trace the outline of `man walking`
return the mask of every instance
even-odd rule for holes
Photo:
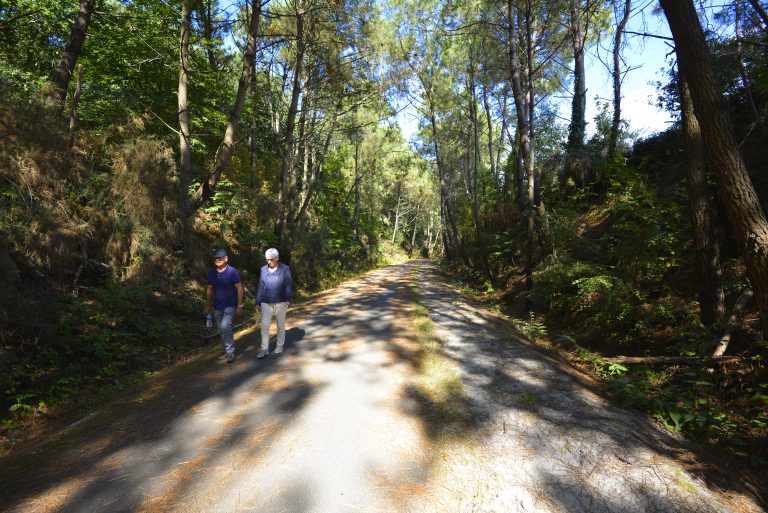
[[[290,303],[292,292],[292,276],[288,266],[279,262],[279,252],[274,248],[270,248],[265,253],[267,264],[261,268],[260,278],[256,298],[257,302],[261,307],[261,349],[257,354],[257,358],[263,358],[269,355],[269,331],[272,317],[276,317],[277,329],[277,342],[275,350],[276,354],[282,353],[285,341],[285,323],[287,308]]]
[[[228,257],[225,249],[216,249],[213,254],[214,268],[209,269],[207,279],[208,286],[207,291],[205,313],[209,314],[213,305],[215,319],[220,333],[220,337],[225,350],[227,363],[235,362],[235,350],[232,325],[235,316],[242,313],[244,290],[241,283],[239,272],[234,268],[228,265]]]

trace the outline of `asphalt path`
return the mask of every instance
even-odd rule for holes
[[[695,456],[682,443],[639,415],[617,409],[578,376],[528,344],[492,313],[461,299],[427,260],[373,271],[289,310],[286,352],[258,361],[259,334],[252,329],[237,336],[238,360],[230,365],[216,359],[214,351],[179,369],[169,371],[134,398],[116,398],[114,404],[0,464],[0,510],[18,512],[213,512],[294,513],[460,511],[515,512],[701,512],[762,511],[745,497],[715,489],[693,471]],[[414,298],[418,296],[428,311],[441,342],[440,357],[460,382],[449,401],[461,407],[447,413],[419,392],[424,356],[413,323]]]

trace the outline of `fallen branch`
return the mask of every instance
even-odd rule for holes
[[[704,358],[693,356],[653,356],[637,357],[619,356],[615,357],[603,358],[602,360],[610,363],[627,364],[641,364],[652,365],[675,364],[695,365],[718,364],[741,360],[741,356],[721,356]]]

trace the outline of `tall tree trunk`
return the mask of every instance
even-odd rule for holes
[[[188,102],[189,62],[189,39],[191,23],[191,0],[183,0],[182,7],[180,45],[180,59],[178,93],[179,149],[180,160],[179,209],[181,214],[182,232],[182,243],[187,246],[187,219],[191,213],[190,211],[189,190],[191,183],[191,155]]]
[[[530,289],[534,286],[532,276],[534,263],[536,228],[535,201],[535,169],[532,142],[533,128],[532,124],[533,106],[531,73],[532,67],[532,49],[531,6],[530,1],[526,2],[526,11],[525,16],[517,9],[512,0],[508,0],[509,44],[511,79],[517,114],[520,141],[519,148],[524,166],[527,180],[525,209],[524,210],[527,223],[527,245],[525,269],[526,281],[526,288]],[[519,25],[525,23],[524,47],[526,51],[524,66],[521,60],[519,49],[520,41]]]
[[[452,210],[450,190],[447,185],[444,166],[439,149],[437,134],[437,125],[431,95],[428,99],[429,106],[430,122],[432,131],[433,143],[438,171],[441,193],[443,200],[444,211],[447,222],[451,232],[451,237],[466,266],[470,268],[470,263],[454,218]]]
[[[586,21],[582,27],[582,17],[575,0],[571,0],[569,7],[569,18],[572,48],[574,56],[574,95],[572,101],[572,109],[567,146],[567,159],[583,159],[586,124],[586,84],[584,50],[587,29]]]
[[[299,209],[303,204],[309,189],[315,162],[317,149],[315,142],[316,137],[317,117],[317,110],[313,109],[309,125],[307,136],[305,143],[305,147],[302,175],[300,196],[298,205]]]
[[[342,108],[341,99],[336,105],[331,121],[331,124],[328,132],[320,155],[312,164],[312,171],[309,185],[307,187],[307,191],[300,209],[293,222],[293,226],[298,226],[306,212],[313,198],[313,194],[317,187],[317,184],[321,174],[323,165],[329,149],[332,137],[335,132],[338,116]]]
[[[354,181],[353,185],[354,191],[353,227],[355,238],[359,240],[359,226],[360,204],[360,177],[359,172],[360,150],[360,140],[356,137],[354,144],[355,144],[354,165]]]
[[[273,56],[269,64],[266,69],[265,77],[266,79],[266,88],[270,118],[274,147],[280,156],[281,154],[281,145],[280,143],[281,127],[280,111],[277,107],[273,92],[272,75]]]
[[[490,170],[491,175],[498,184],[498,180],[496,161],[494,157],[493,140],[493,133],[492,118],[487,95],[487,86],[484,80],[482,84],[483,101],[484,109],[486,116],[486,122],[488,133],[488,147]]]
[[[400,217],[401,193],[401,182],[397,182],[397,189],[398,190],[397,197],[397,201],[395,215],[395,220],[393,230],[392,239],[391,241],[394,246],[399,225]]]
[[[768,12],[766,12],[765,8],[761,5],[759,0],[748,0],[761,19],[765,25],[765,28],[768,29]]]
[[[612,77],[613,81],[613,114],[608,143],[608,158],[611,162],[616,156],[616,150],[618,142],[621,118],[621,84],[622,80],[621,73],[620,61],[623,33],[628,22],[631,11],[631,0],[625,0],[624,10],[622,16],[617,25],[614,36]],[[619,13],[615,10],[617,21]]]
[[[507,98],[505,93],[502,101],[501,114],[501,127],[496,152],[496,173],[495,175],[497,191],[500,191],[501,183],[502,163],[501,165],[502,152],[505,145],[504,140],[507,129]],[[497,193],[496,201],[500,204],[501,200],[499,193]],[[505,176],[504,191],[507,187],[506,181],[507,177]]]
[[[745,92],[756,122],[760,126],[764,126],[762,120],[755,103],[752,91],[751,82],[744,62],[743,49],[741,41],[740,23],[741,19],[741,1],[737,0],[734,5],[735,11],[735,33],[737,49],[737,59],[739,64],[740,74]]]
[[[210,200],[215,193],[219,181],[230,160],[234,147],[237,127],[245,102],[250,83],[251,74],[253,70],[257,36],[261,11],[261,0],[252,0],[251,17],[249,21],[248,37],[242,63],[242,69],[235,101],[223,139],[218,148],[215,155],[213,168],[207,178],[196,192],[193,205],[195,211]]]
[[[433,242],[432,241],[433,234],[432,230],[433,224],[433,218],[431,212],[429,215],[427,228],[426,239],[426,245],[427,257],[430,257],[432,253]]]
[[[214,33],[213,26],[213,7],[215,0],[205,0],[199,11],[202,22],[204,35],[204,46],[211,70],[216,72],[218,69],[218,65],[213,44]]]
[[[284,149],[281,171],[280,187],[278,194],[278,214],[275,228],[275,232],[279,244],[283,233],[287,208],[287,190],[289,179],[290,168],[293,156],[293,137],[298,107],[299,96],[302,89],[301,80],[304,61],[305,44],[304,33],[304,13],[297,13],[296,22],[296,50],[292,94],[286,121]]]
[[[289,191],[287,201],[288,205],[286,219],[289,225],[292,222],[300,205],[299,202],[301,199],[299,195],[300,187],[303,187],[303,181],[307,172],[307,160],[309,153],[308,147],[307,116],[310,101],[306,83],[305,82],[301,98],[301,105],[299,109],[300,113],[299,117],[297,147],[295,153],[295,164],[291,167]],[[297,166],[302,165],[302,171],[304,176],[300,177]]]
[[[760,310],[763,333],[768,333],[768,222],[738,149],[730,118],[722,102],[722,98],[712,71],[709,49],[696,13],[692,0],[661,0],[661,5],[668,20],[675,43],[679,69],[689,85],[695,113],[701,126],[702,135],[717,177],[719,194],[734,230],[734,236],[740,247],[758,306]]]
[[[417,211],[413,221],[413,230],[411,235],[411,239],[408,253],[408,257],[411,258],[413,253],[416,237],[418,225],[418,218],[421,205],[420,203],[417,207]]]
[[[522,165],[521,172],[526,175],[533,167],[532,151],[530,142],[529,117],[529,109],[527,85],[527,79],[524,84],[521,70],[522,66],[519,51],[519,39],[518,28],[516,19],[518,12],[513,0],[508,0],[509,46],[509,52],[511,81],[517,117],[518,141],[519,161]]]
[[[694,113],[688,85],[681,73],[679,79],[682,118],[686,145],[688,176],[688,193],[698,275],[700,312],[702,322],[706,327],[722,320],[725,313],[724,294],[722,284],[722,269],[720,263],[720,244],[715,236],[713,210],[710,199],[710,192],[706,177],[705,154],[699,123]]]
[[[82,50],[91,16],[95,8],[96,0],[81,0],[78,14],[70,32],[69,38],[57,64],[53,70],[52,85],[48,98],[48,104],[60,114],[63,112],[69,83],[78,58]]]
[[[82,64],[78,64],[77,69],[78,70],[75,90],[72,98],[72,102],[69,127],[68,146],[70,148],[74,145],[76,128],[78,118],[77,113],[78,106],[81,93],[83,73],[83,68]]]
[[[260,178],[258,172],[258,141],[257,137],[258,127],[258,76],[256,72],[256,53],[254,57],[253,67],[251,73],[251,91],[253,107],[251,118],[249,134],[250,149],[250,173],[254,189],[258,190],[260,183]]]
[[[475,231],[476,239],[484,271],[489,281],[495,285],[494,277],[488,261],[487,253],[482,235],[482,231],[479,206],[480,196],[478,187],[479,173],[480,151],[478,121],[477,104],[475,87],[474,64],[470,58],[468,79],[469,81],[469,94],[470,112],[472,127],[472,168],[471,207]],[[492,147],[490,151],[492,155]]]
[[[446,203],[445,192],[441,186],[440,191],[440,203],[441,225],[441,236],[443,244],[444,253],[449,260],[453,260],[455,253],[456,244],[452,241],[448,218],[446,210]],[[439,167],[437,172],[440,174]]]

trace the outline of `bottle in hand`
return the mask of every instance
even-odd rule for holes
[[[214,317],[212,313],[208,313],[206,317],[206,327],[210,327],[209,328],[214,326]]]

